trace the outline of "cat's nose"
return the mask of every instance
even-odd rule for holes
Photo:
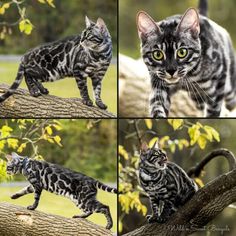
[[[166,71],[168,72],[166,73],[169,73],[172,77],[176,71],[177,70],[171,69]]]

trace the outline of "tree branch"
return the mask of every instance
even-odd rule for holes
[[[140,235],[138,236],[151,235],[173,236],[178,235],[188,235],[200,229],[208,223],[213,219],[226,207],[236,201],[236,179],[235,158],[232,152],[225,149],[220,149],[214,151],[207,155],[205,159],[198,165],[196,169],[200,169],[212,159],[217,156],[222,156],[226,157],[230,164],[231,171],[225,174],[219,176],[207,184],[202,188],[198,190],[194,196],[181,208],[164,224],[160,224],[156,223],[152,224],[147,224],[129,233],[125,234],[127,236],[133,236]]]
[[[107,111],[101,109],[97,107],[90,107],[83,104],[81,99],[77,98],[63,98],[50,95],[44,95],[37,98],[30,96],[29,92],[24,89],[18,88],[12,96],[2,103],[0,103],[0,118],[8,118],[6,117],[15,118],[70,118],[114,118],[115,116],[111,113]],[[8,90],[10,87],[4,84],[0,84],[0,95]]]
[[[31,236],[55,236],[53,235],[62,236],[82,236],[80,235],[97,236],[112,235],[112,232],[85,219],[79,219],[67,218],[55,215],[47,214],[42,212],[36,211],[30,211],[23,207],[14,205],[7,203],[0,203],[0,217],[1,221],[0,228],[0,236],[25,236],[23,235]]]

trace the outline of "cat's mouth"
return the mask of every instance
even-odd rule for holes
[[[164,167],[167,162],[167,158],[166,157],[164,158],[160,161],[159,160],[159,165],[162,167]]]
[[[165,81],[169,84],[174,84],[179,82],[180,78],[181,77],[167,77],[169,78],[165,78]]]

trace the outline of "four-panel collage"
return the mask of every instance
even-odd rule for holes
[[[236,0],[230,0],[85,0],[0,0],[0,236],[176,236],[190,235],[201,236],[236,235],[236,147],[235,143],[236,135]]]

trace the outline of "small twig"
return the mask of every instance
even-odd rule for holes
[[[137,121],[138,123],[138,120],[134,120],[134,128],[136,132],[136,133],[140,146],[142,145],[142,140],[138,126]]]

